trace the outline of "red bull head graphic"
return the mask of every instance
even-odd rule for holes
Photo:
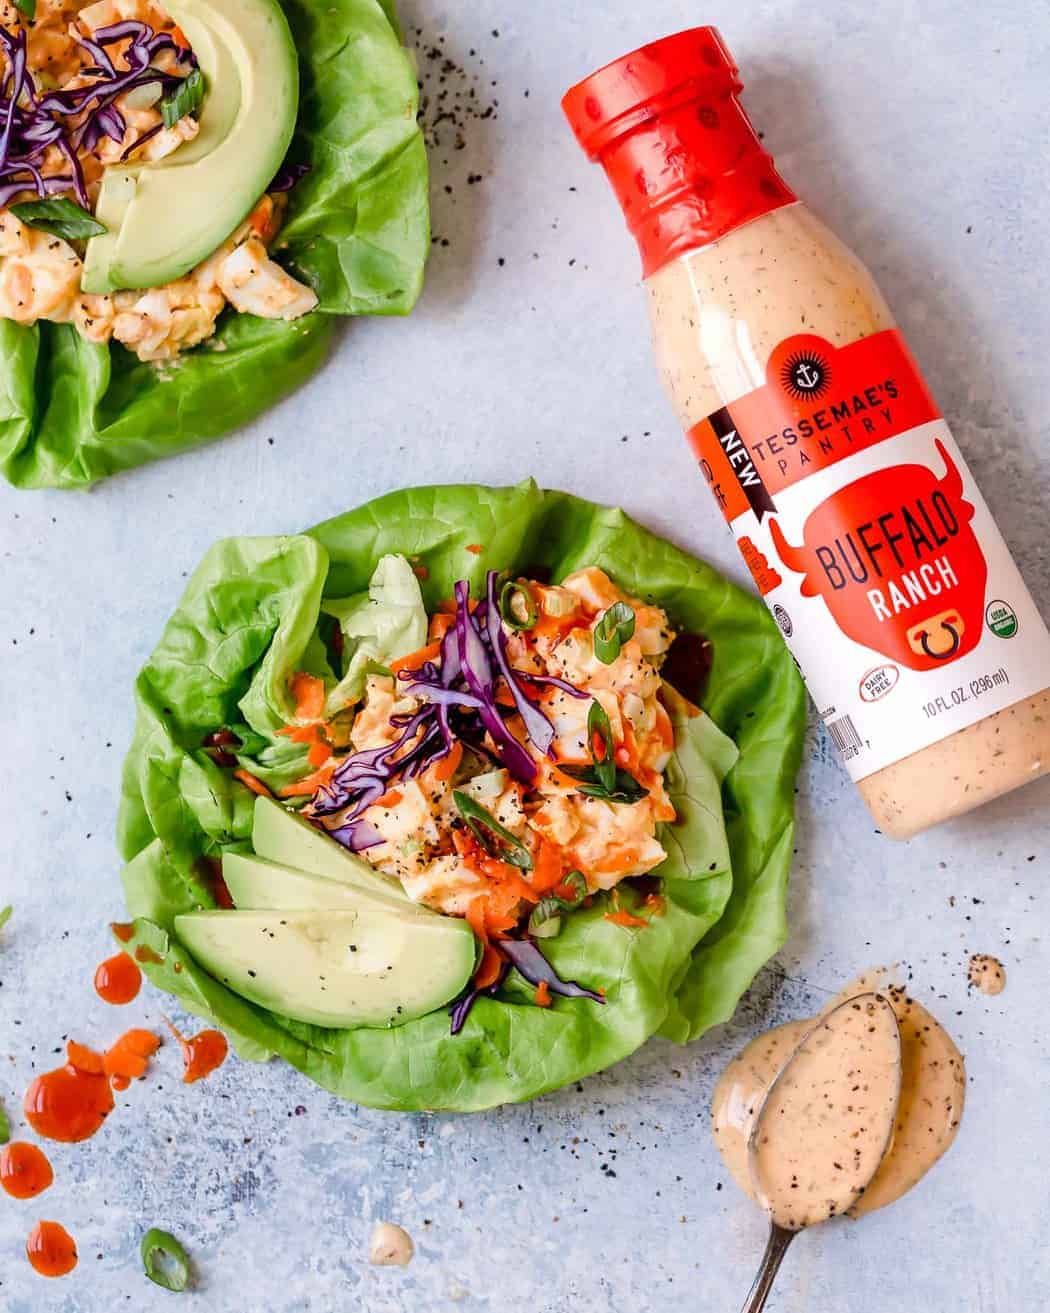
[[[805,521],[802,547],[789,545],[776,519],[769,522],[775,548],[786,569],[805,576],[801,589],[803,597],[822,596],[840,629],[851,639],[914,671],[932,670],[969,653],[981,638],[988,566],[971,524],[975,508],[963,498],[963,478],[939,439],[935,445],[946,470],[940,480],[926,465],[908,464],[877,471],[839,489],[813,510]]]

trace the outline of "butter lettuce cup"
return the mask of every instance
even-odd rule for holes
[[[656,1033],[684,1043],[724,1020],[785,935],[785,900],[793,837],[793,794],[805,722],[802,682],[761,602],[621,512],[528,483],[513,487],[449,486],[399,490],[297,536],[224,539],[204,556],[136,685],[137,724],[124,770],[119,840],[134,952],[154,983],[227,1034],[243,1059],[282,1058],[334,1094],[377,1108],[475,1111],[544,1094],[620,1061]]]
[[[0,15],[0,209],[0,471],[18,487],[84,487],[106,476],[208,441],[250,421],[306,380],[323,362],[342,315],[408,314],[420,293],[429,239],[427,160],[417,118],[418,88],[392,4],[372,0],[96,0],[15,0]]]

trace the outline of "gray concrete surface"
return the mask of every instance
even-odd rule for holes
[[[1,900],[16,907],[0,948],[0,1099],[16,1113],[21,1091],[70,1033],[102,1040],[130,1020],[158,1026],[167,1002],[150,990],[120,1016],[96,1001],[89,982],[121,905],[112,835],[120,762],[131,728],[131,684],[191,568],[220,533],[292,531],[400,484],[458,479],[508,482],[526,475],[613,503],[740,576],[742,568],[694,468],[651,367],[635,255],[601,175],[585,163],[561,119],[557,97],[570,82],[637,43],[698,21],[718,21],[745,71],[748,103],[787,177],[869,261],[894,305],[1037,597],[1050,601],[1050,432],[1045,407],[1050,328],[1047,7],[1028,0],[804,3],[793,0],[573,4],[411,0],[408,18],[425,50],[442,40],[455,71],[420,56],[432,98],[444,84],[494,113],[466,119],[459,151],[447,123],[432,153],[436,242],[425,297],[411,321],[352,323],[327,369],[296,397],[232,439],[78,495],[0,492]],[[1050,782],[902,847],[878,838],[821,733],[811,734],[801,785],[789,945],[758,981],[733,1025],[686,1050],[655,1042],[611,1072],[533,1104],[470,1118],[384,1115],[340,1104],[283,1067],[229,1064],[204,1087],[183,1088],[174,1047],[163,1049],[155,1077],[127,1092],[105,1130],[86,1146],[54,1147],[56,1185],[32,1205],[0,1199],[0,1307],[8,1313],[153,1313],[178,1303],[142,1278],[136,1244],[147,1225],[168,1226],[193,1250],[200,1282],[186,1306],[216,1313],[319,1313],[523,1309],[559,1313],[738,1308],[763,1243],[763,1221],[725,1178],[708,1135],[706,1103],[719,1066],[759,1026],[805,1011],[865,964],[902,959],[968,1055],[969,1106],[955,1150],[911,1197],[860,1225],[836,1224],[797,1242],[770,1306],[779,1313],[1001,1313],[1050,1307],[1050,1264],[1042,1237],[1050,1196],[1050,1073],[1046,1013]],[[28,1269],[21,1246],[39,1216],[62,1220],[78,1238],[82,1262],[72,1277],[47,1285]],[[371,1270],[364,1256],[376,1218],[401,1220],[419,1246],[408,1270]],[[974,949],[1001,956],[1010,982],[998,1001],[966,993],[965,964]]]

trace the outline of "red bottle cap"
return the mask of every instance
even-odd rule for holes
[[[798,199],[777,173],[771,156],[764,150],[737,97],[742,87],[735,63],[715,27],[694,28],[649,44],[612,62],[571,88],[562,99],[563,110],[580,144],[591,160],[601,162],[620,202],[630,231],[638,243],[646,278],[674,257],[718,239],[738,226]]]

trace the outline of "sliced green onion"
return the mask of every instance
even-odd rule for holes
[[[161,100],[160,108],[165,128],[171,128],[181,119],[199,108],[204,98],[204,80],[200,69],[195,69]]]
[[[514,835],[497,821],[490,812],[469,795],[460,790],[453,790],[453,800],[462,818],[483,847],[491,854],[523,870],[531,870],[533,866],[532,857],[525,845]],[[493,835],[503,846],[504,851],[498,851],[492,840]]]
[[[13,910],[11,905],[7,905],[0,910],[0,930],[4,927],[10,919]]]
[[[36,0],[13,0],[15,7],[28,18],[31,20],[35,18],[36,14]]]
[[[68,241],[79,241],[107,233],[107,228],[79,205],[65,197],[54,197],[43,200],[20,202],[10,206],[11,212],[27,226]]]
[[[557,887],[571,890],[571,895],[570,899],[560,898],[558,899],[566,909],[574,907],[581,902],[588,892],[587,882],[583,874],[578,870],[573,870],[565,875]]]
[[[556,897],[548,897],[541,900],[532,911],[528,924],[528,933],[536,938],[549,938],[557,936],[561,929],[561,913],[563,909],[562,901]]]
[[[596,625],[593,634],[594,653],[603,664],[612,664],[619,656],[622,646],[635,634],[636,618],[633,609],[624,602],[616,602],[603,613]]]
[[[0,1145],[6,1145],[10,1139],[10,1122],[2,1105],[0,1105]]]
[[[512,630],[521,631],[532,629],[539,619],[539,607],[530,587],[521,580],[506,580],[500,593],[499,606],[502,619]]]
[[[148,1278],[162,1288],[178,1293],[186,1290],[190,1280],[190,1260],[181,1243],[168,1232],[152,1227],[144,1236],[141,1245],[141,1254],[145,1272]]]
[[[648,796],[648,791],[626,770],[615,768],[613,780],[611,784],[598,778],[596,766],[584,766],[560,765],[559,771],[577,781],[577,792],[586,796],[605,801],[633,804]]]
[[[616,770],[613,734],[610,719],[601,704],[595,699],[590,706],[587,723],[589,749],[594,763],[594,774],[597,781],[607,789],[612,789],[615,784]],[[602,746],[601,752],[595,751],[599,741]]]

